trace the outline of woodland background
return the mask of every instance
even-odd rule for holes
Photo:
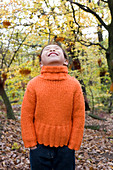
[[[20,112],[23,97],[28,81],[34,77],[40,74],[40,69],[39,62],[40,52],[43,46],[53,40],[61,44],[67,53],[69,62],[68,69],[70,75],[76,77],[80,82],[82,86],[84,94],[86,107],[86,119],[83,143],[80,151],[76,152],[76,169],[113,169],[113,160],[112,162],[113,154],[113,1],[107,0],[62,0],[55,1],[49,0],[19,0],[5,0],[0,2],[0,80],[0,116],[1,120],[0,131],[0,136],[1,140],[0,145],[1,158],[0,163],[1,169],[29,169],[29,150],[25,149],[21,138],[20,119],[21,110]]]

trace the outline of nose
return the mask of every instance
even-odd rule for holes
[[[54,52],[56,50],[53,48],[49,50],[51,51],[49,52]]]

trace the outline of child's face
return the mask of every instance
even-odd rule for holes
[[[43,49],[41,57],[41,61],[42,65],[46,65],[44,66],[51,65],[49,66],[63,65],[65,60],[64,54],[62,49],[57,45],[49,45],[47,46]]]

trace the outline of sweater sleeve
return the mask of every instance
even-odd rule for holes
[[[72,120],[72,128],[70,137],[68,146],[70,149],[79,150],[80,148],[80,147],[82,141],[84,129],[85,119],[85,106],[84,99],[80,83],[76,80],[77,81],[75,94],[74,95],[73,107]]]
[[[36,145],[37,145],[35,130],[33,120],[34,122],[34,116],[36,104],[36,96],[35,91],[30,81],[27,86],[27,88],[25,92],[22,105],[21,110],[21,129],[22,137],[24,144],[25,147],[27,148],[32,147]]]

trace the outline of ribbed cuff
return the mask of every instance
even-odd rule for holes
[[[37,141],[24,141],[24,145],[26,149],[27,148],[33,147],[37,145]]]
[[[68,145],[68,148],[76,151],[80,149],[81,148],[76,146],[75,148],[73,145]]]

